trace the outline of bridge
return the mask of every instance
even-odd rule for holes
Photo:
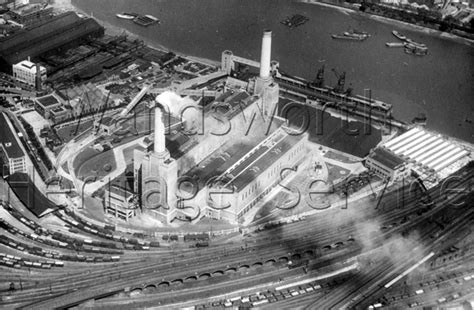
[[[259,68],[260,68],[260,62],[255,61],[247,59],[242,57],[236,56],[232,56],[232,60],[235,62],[247,65],[252,67]]]
[[[11,97],[20,95],[24,97],[35,97],[37,93],[13,87],[0,87],[0,92],[8,92],[11,94],[1,94],[2,96]]]
[[[178,94],[184,96],[193,96],[212,97],[216,97],[218,92],[214,90],[200,90],[188,89],[184,89],[179,91],[178,90]]]
[[[227,72],[218,71],[217,72],[211,73],[207,75],[194,78],[189,80],[183,81],[179,84],[175,83],[174,85],[170,86],[170,89],[179,93],[180,92],[185,89],[198,86],[208,82],[215,79],[218,79],[227,75]]]
[[[150,88],[150,86],[146,85],[140,90],[140,91],[132,100],[124,109],[120,114],[120,117],[125,117],[138,103],[148,91]]]

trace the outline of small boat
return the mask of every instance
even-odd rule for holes
[[[406,41],[409,44],[415,45],[415,46],[423,48],[426,48],[426,45],[422,43],[419,43],[407,38]]]
[[[404,43],[400,42],[387,42],[386,45],[388,47],[404,47]]]
[[[403,41],[407,39],[406,36],[405,36],[397,31],[395,30],[393,30],[392,33],[394,36]]]
[[[406,43],[404,49],[405,53],[419,56],[423,56],[428,54],[428,49],[425,45],[425,47],[415,45],[415,44],[410,43]]]
[[[136,17],[134,14],[124,13],[120,14],[116,14],[116,17],[123,19],[132,20]]]
[[[350,31],[343,32],[343,34],[333,34],[330,36],[334,39],[338,39],[353,40],[362,41],[366,39],[370,36],[369,34],[365,32],[355,31],[354,30],[349,32]]]

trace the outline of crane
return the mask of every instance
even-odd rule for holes
[[[316,77],[312,83],[311,84],[312,86],[320,88],[324,87],[324,75],[325,67],[323,64],[322,67],[318,69]]]
[[[344,92],[345,82],[345,76],[346,72],[345,71],[340,74],[337,72],[335,68],[333,68],[332,71],[338,79],[337,84],[334,88],[334,92],[338,93],[342,93]]]

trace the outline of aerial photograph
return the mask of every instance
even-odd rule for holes
[[[0,309],[269,309],[361,309],[474,310],[474,0],[0,0]]]

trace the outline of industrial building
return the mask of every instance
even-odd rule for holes
[[[160,107],[155,107],[155,121],[154,148],[152,152],[146,152],[138,150],[134,150],[134,167],[135,191],[140,195],[141,199],[142,208],[147,210],[157,218],[163,221],[170,221],[170,209],[176,207],[176,189],[178,178],[178,167],[175,159],[172,158],[165,145],[165,126],[162,117],[162,113]]]
[[[254,205],[256,201],[266,194],[280,177],[278,169],[286,165],[287,161],[298,162],[305,153],[304,148],[305,135],[291,136],[283,129],[279,127],[283,121],[274,119],[278,108],[279,90],[271,75],[271,31],[265,31],[262,40],[261,62],[253,65],[260,67],[260,74],[252,78],[245,86],[241,83],[233,89],[229,89],[217,98],[205,111],[215,111],[214,117],[221,120],[219,124],[233,122],[238,134],[234,139],[231,135],[204,134],[197,143],[190,146],[180,158],[172,158],[165,144],[165,134],[161,108],[155,108],[155,125],[154,148],[151,152],[135,150],[134,159],[135,192],[142,198],[141,204],[144,211],[163,221],[169,222],[176,218],[193,218],[180,200],[176,196],[178,177],[191,170],[202,183],[203,163],[215,152],[225,145],[224,150],[232,150],[232,154],[227,153],[229,166],[224,176],[228,177],[234,175],[235,179],[228,183],[238,187],[238,199],[232,203],[232,210],[212,212],[217,208],[217,203],[206,198],[209,193],[209,187],[201,186],[195,198],[188,203],[200,206],[199,210],[207,210],[202,215],[225,219],[234,223]],[[254,121],[256,116],[262,123],[253,127],[257,133],[250,138],[243,128],[250,120]],[[190,119],[183,123],[186,131],[195,125]],[[215,74],[220,77],[228,68],[223,65],[223,71]],[[234,148],[240,142],[245,147]],[[241,58],[232,58],[233,62]],[[267,126],[267,132],[261,126]],[[244,159],[252,158],[250,162]],[[215,167],[212,163],[208,167]],[[231,81],[229,85],[236,84]],[[244,149],[247,153],[241,153]]]
[[[8,13],[11,19],[12,20],[26,27],[33,25],[42,21],[43,20],[53,17],[53,7],[47,4],[37,3],[29,3],[20,6],[16,6],[16,8],[12,8]]]
[[[22,149],[16,136],[16,132],[7,116],[3,113],[0,113],[0,154],[1,162],[3,162],[2,175],[13,174],[19,172],[26,173],[27,170],[26,165],[26,161],[25,154]]]
[[[381,147],[374,149],[366,159],[366,167],[382,177],[389,177],[394,180],[414,171],[425,180],[441,178],[446,175],[450,174],[450,167],[460,162],[468,161],[472,152],[464,146],[449,140],[439,134],[431,133],[420,127],[415,127],[381,145]]]
[[[403,159],[399,157],[387,150],[383,148],[377,148],[372,150],[368,157],[366,158],[365,165],[369,170],[373,172],[377,175],[384,179],[396,180],[404,175],[408,170]]]
[[[13,34],[6,37],[0,38],[0,68],[7,73],[11,74],[13,65],[29,57],[33,60],[46,52],[67,46],[78,45],[84,40],[88,38],[102,36],[104,33],[104,28],[91,18],[81,18],[74,12],[68,12],[56,16],[30,28],[20,30]]]
[[[13,75],[16,80],[37,88],[37,89],[41,89],[43,84],[47,77],[47,72],[45,67],[39,65],[32,62],[28,60],[25,60],[13,65]]]
[[[131,218],[136,215],[137,210],[136,203],[136,196],[132,192],[125,188],[115,184],[107,186],[106,191],[105,190],[104,209],[105,213],[112,215],[117,218],[127,221]]]
[[[279,129],[262,142],[240,159],[226,171],[211,183],[207,190],[207,202],[209,206],[206,211],[210,213],[211,217],[220,218],[235,223],[243,216],[252,209],[255,204],[273,189],[284,177],[288,176],[290,170],[294,170],[306,157],[307,134],[291,135],[291,128],[286,128],[280,127]]]
[[[62,107],[62,102],[59,97],[57,97],[54,93],[52,94],[51,94],[40,97],[35,98],[35,108],[38,113],[46,119],[49,119],[51,116],[51,111],[54,109]]]

